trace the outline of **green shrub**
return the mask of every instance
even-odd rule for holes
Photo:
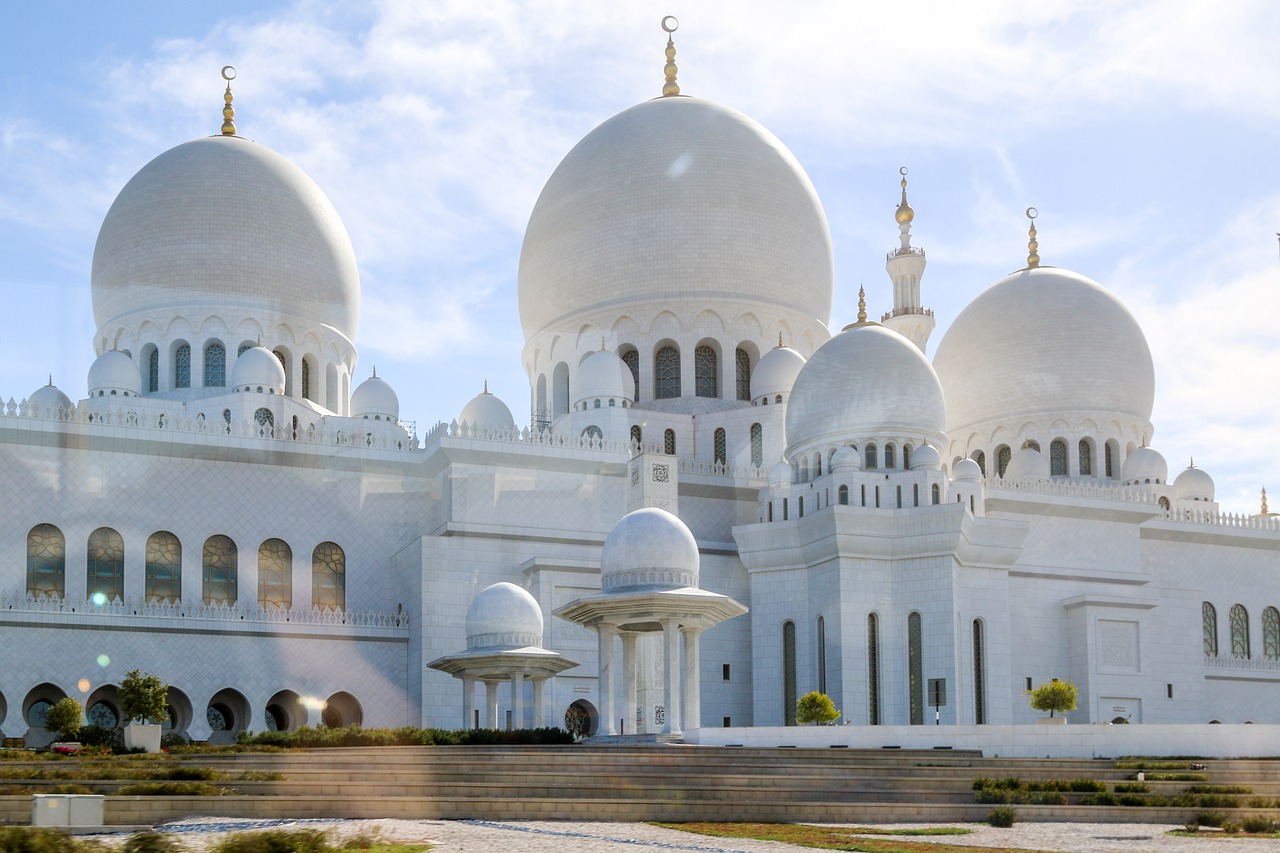
[[[156,778],[171,781],[211,781],[219,778],[223,775],[212,768],[193,766],[185,766],[181,765],[162,769]]]
[[[217,796],[228,795],[235,792],[204,782],[144,782],[122,787],[117,793],[122,796]]]
[[[1117,796],[1104,792],[1091,795],[1087,795],[1081,799],[1081,805],[1092,806],[1114,806],[1118,804]]]
[[[92,842],[78,841],[60,830],[19,826],[9,827],[0,826],[0,849],[8,853],[88,853],[88,851],[102,851],[102,847]]]
[[[213,847],[213,853],[330,853],[333,849],[323,833],[314,829],[302,829],[298,830],[273,830],[237,833],[231,835]]]
[[[1204,794],[1247,794],[1252,793],[1252,789],[1245,786],[1221,785],[1192,785],[1185,790],[1189,793]]]
[[[1145,773],[1145,781],[1152,782],[1156,781],[1167,782],[1175,781],[1182,782],[1204,782],[1208,780],[1208,775],[1200,773]],[[1130,778],[1136,780],[1136,774]]]
[[[1057,712],[1063,712],[1076,710],[1078,693],[1076,686],[1070,682],[1062,681],[1055,678],[1031,691],[1027,691],[1031,698],[1030,705],[1033,709],[1041,711],[1049,711],[1051,717]]]
[[[1117,800],[1118,804],[1122,806],[1135,807],[1140,807],[1145,805],[1149,805],[1147,798],[1140,794],[1129,793],[1118,795]]]
[[[840,712],[836,709],[832,700],[824,693],[814,691],[804,695],[797,701],[796,714],[796,722],[800,724],[825,724],[832,723],[840,717]]]
[[[55,733],[60,740],[69,741],[75,739],[82,727],[83,708],[77,700],[71,697],[64,697],[48,709],[46,716],[45,728],[49,731]]]
[[[143,675],[137,668],[126,674],[117,691],[124,723],[153,721],[158,722],[165,720],[168,716],[167,703],[168,686],[158,677],[151,674]]]
[[[1241,826],[1233,821],[1227,820],[1222,823],[1221,828],[1221,832],[1229,834],[1234,834],[1240,832]]]
[[[1257,834],[1273,833],[1276,829],[1275,825],[1271,819],[1263,816],[1252,816],[1242,820],[1242,826],[1245,832]]]
[[[1147,793],[1151,791],[1151,787],[1144,782],[1136,782],[1132,783],[1116,783],[1113,789],[1115,793]]]
[[[1198,833],[1200,828],[1200,824],[1193,820],[1184,824],[1183,831],[1187,833],[1194,834]]]
[[[1194,819],[1197,824],[1201,826],[1216,827],[1221,827],[1226,818],[1226,816],[1219,812],[1210,811],[1198,814]]]
[[[96,793],[94,789],[86,785],[71,783],[65,783],[52,786],[46,789],[41,790],[40,793],[64,794],[92,794]]]
[[[144,831],[132,835],[121,848],[122,853],[181,853],[181,848],[172,836],[151,831]]]
[[[1016,820],[1016,812],[1013,808],[1006,806],[999,806],[989,811],[987,818],[987,823],[993,827],[1002,828],[1008,828],[1013,826]]]
[[[91,724],[83,727],[79,734],[79,740],[83,746],[103,746],[114,749],[123,749],[123,737],[122,730],[105,728]]]

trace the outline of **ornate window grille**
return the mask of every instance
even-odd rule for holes
[[[181,572],[182,552],[180,540],[173,533],[166,531],[158,531],[149,537],[146,544],[145,577],[145,596],[148,601],[168,600],[178,602],[181,598]]]
[[[727,454],[727,445],[726,432],[724,428],[717,428],[714,433],[713,439],[714,451],[714,461],[722,465],[726,464]]]
[[[1248,619],[1247,611],[1240,603],[1231,607],[1229,614],[1232,648],[1232,654],[1233,658],[1249,659],[1251,655]]]
[[[1218,627],[1216,610],[1212,604],[1206,601],[1202,603],[1202,628],[1204,653],[1206,657],[1217,657],[1219,652],[1218,645]]]
[[[1262,617],[1263,647],[1263,658],[1269,660],[1280,660],[1280,612],[1276,607],[1270,606],[1263,610]]]
[[[287,609],[292,606],[292,555],[290,547],[282,540],[272,537],[261,544],[258,554],[258,603],[264,606],[271,605]]]
[[[753,465],[758,468],[762,466],[763,462],[763,448],[762,425],[758,423],[753,423],[750,429],[751,457]]]
[[[177,347],[175,354],[175,388],[190,388],[191,382],[191,347],[184,343]]]
[[[880,709],[879,635],[878,626],[878,616],[874,613],[869,613],[867,623],[867,641],[868,657],[867,662],[868,684],[868,717],[870,725],[877,725],[881,724]]]
[[[92,598],[100,594],[109,602],[117,598],[124,599],[124,545],[122,536],[112,528],[97,528],[90,534],[87,545],[86,584],[86,596]]]
[[[978,451],[973,454],[972,458],[978,465],[984,478],[986,475],[986,459],[984,451]]]
[[[215,342],[208,345],[205,350],[204,367],[204,387],[226,387],[226,351],[224,345]]]
[[[796,673],[796,633],[795,622],[788,621],[783,624],[783,686],[784,724],[788,726],[796,726],[796,707],[798,699]]]
[[[674,429],[667,429],[664,433],[664,453],[668,455],[676,455],[676,437]]]
[[[639,370],[640,365],[639,352],[633,348],[622,353],[621,358],[631,372],[634,384],[634,401],[638,402],[640,385]]]
[[[696,385],[695,390],[696,396],[714,398],[719,397],[718,386],[718,359],[715,349],[707,345],[700,345],[695,348],[695,373]]]
[[[321,543],[314,549],[312,557],[312,607],[345,610],[345,554],[342,548],[335,543],[326,541]]]
[[[1011,460],[1011,449],[1006,445],[1001,445],[997,451],[997,475],[1003,477]]]
[[[1079,472],[1081,476],[1092,476],[1093,462],[1093,449],[1088,439],[1081,439],[1078,444],[1079,462]]]
[[[982,621],[975,619],[972,624],[973,634],[974,697],[975,724],[981,725],[986,723],[985,702],[985,680],[984,676],[985,662],[985,645]]]
[[[159,391],[159,350],[154,348],[150,350],[148,358],[148,387],[149,393],[155,393]]]
[[[202,598],[205,604],[221,603],[231,605],[236,603],[238,595],[238,552],[235,542],[227,536],[219,534],[209,537],[203,545],[202,558]]]
[[[919,613],[914,611],[909,614],[908,621],[909,700],[910,710],[910,725],[922,725],[924,721],[924,690],[922,664],[922,621]]]
[[[750,401],[750,376],[751,372],[750,355],[746,350],[739,348],[735,350],[736,378],[736,398],[741,401]]]
[[[680,355],[678,349],[673,346],[665,346],[658,350],[655,356],[655,399],[667,399],[678,398],[681,392]]]
[[[42,594],[48,596],[65,597],[65,563],[66,555],[65,538],[59,528],[51,524],[41,523],[30,529],[27,540],[26,594],[34,597]]]
[[[1067,446],[1065,440],[1057,439],[1051,442],[1050,453],[1050,460],[1051,476],[1067,476],[1068,472],[1067,451]]]

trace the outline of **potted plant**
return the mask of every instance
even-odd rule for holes
[[[83,706],[73,697],[63,697],[46,711],[45,728],[56,735],[57,741],[50,747],[55,751],[66,753],[73,753],[79,750],[80,744],[75,741],[82,727]]]
[[[832,723],[840,717],[840,712],[836,709],[832,700],[826,694],[814,691],[805,695],[798,700],[796,712],[796,722],[800,724],[815,724],[824,725]]]
[[[123,734],[125,747],[131,750],[140,749],[157,754],[160,750],[162,727],[159,722],[167,717],[167,698],[168,686],[155,675],[143,675],[137,668],[127,674],[119,687],[117,694],[125,724]]]
[[[1064,724],[1068,721],[1063,717],[1054,717],[1055,712],[1074,711],[1077,706],[1077,687],[1070,682],[1054,678],[1050,681],[1029,692],[1031,707],[1036,710],[1049,711],[1050,718],[1042,718],[1037,722]]]

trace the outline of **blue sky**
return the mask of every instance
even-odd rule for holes
[[[1280,255],[1280,145],[1278,5],[1270,2],[1065,2],[1032,6],[1012,0],[898,3],[815,0],[785,8],[759,0],[684,3],[535,1],[231,2],[214,4],[158,2],[19,4],[8,11],[0,42],[6,118],[0,129],[0,288],[0,397],[22,400],[49,377],[78,400],[93,356],[89,274],[96,231],[115,194],[150,158],[183,141],[217,132],[221,119],[221,65],[233,63],[239,132],[292,158],[326,191],[345,220],[360,260],[364,298],[358,379],[377,365],[420,430],[453,417],[486,380],[524,422],[529,401],[516,299],[517,264],[524,225],[542,184],[571,145],[604,119],[661,91],[664,36],[657,23],[668,12],[682,19],[676,38],[682,91],[727,104],[761,121],[791,147],[814,181],[830,220],[836,255],[835,328],[853,319],[860,281],[875,314],[890,301],[883,253],[894,247],[897,167],[910,167],[915,241],[929,252],[923,298],[940,320],[930,354],[953,317],[984,288],[1025,263],[1026,206],[1038,207],[1042,262],[1082,271],[1119,295],[1144,325],[1157,367],[1156,439],[1175,475],[1191,456],[1215,477],[1225,510],[1256,512],[1259,487],[1270,484],[1280,506],[1280,461],[1252,448],[1280,434]]]

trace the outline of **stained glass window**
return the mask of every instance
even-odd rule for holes
[[[1050,453],[1050,460],[1051,476],[1065,476],[1068,474],[1067,447],[1065,440],[1057,439],[1051,442]]]
[[[333,542],[323,542],[314,549],[312,560],[312,607],[325,607],[340,610],[345,609],[345,554],[342,548]]]
[[[1229,612],[1229,618],[1232,648],[1232,657],[1246,659],[1251,657],[1249,630],[1247,611],[1242,605],[1237,604],[1232,606]]]
[[[175,388],[190,388],[191,380],[191,349],[188,344],[184,343],[178,346],[175,351]]]
[[[288,609],[292,604],[292,555],[290,547],[282,540],[272,537],[261,544],[258,554],[258,602],[264,606],[270,605]]]
[[[884,447],[884,454],[885,468],[891,470],[896,467],[896,455],[894,445],[889,444]]]
[[[908,619],[908,644],[910,725],[922,725],[924,721],[924,688],[922,666],[922,621],[919,613],[912,611]]]
[[[868,443],[865,448],[865,458],[864,467],[868,469],[874,469],[878,467],[878,450],[876,445]]]
[[[726,464],[727,454],[727,442],[725,429],[721,428],[717,428],[713,435],[713,443],[714,461],[719,464]]]
[[[234,541],[225,535],[215,535],[204,541],[202,557],[202,599],[207,604],[216,603],[235,604],[238,594],[238,552]]]
[[[225,347],[220,343],[215,342],[208,345],[205,350],[204,371],[204,387],[226,387],[226,354]]]
[[[749,352],[739,347],[735,353],[736,375],[736,398],[741,401],[750,401],[750,382],[751,366]]]
[[[61,598],[65,596],[65,538],[59,528],[51,524],[38,524],[29,531],[27,542],[27,568],[26,591],[29,596],[47,595]]]
[[[707,345],[700,345],[695,348],[695,360],[696,396],[713,398],[718,397],[718,358],[715,349]]]
[[[1263,610],[1262,617],[1263,647],[1263,657],[1268,660],[1280,660],[1280,611],[1275,607],[1269,606]]]
[[[751,454],[752,464],[758,468],[762,466],[763,460],[762,425],[758,423],[753,423],[750,429]]]
[[[849,491],[847,485],[841,485],[838,489],[838,501],[839,505],[848,505],[849,501]]]
[[[983,632],[983,624],[980,619],[972,622],[973,636],[974,696],[975,723],[981,725],[986,723],[985,714],[985,681],[984,676],[985,646]]]
[[[90,534],[87,545],[86,584],[86,597],[93,598],[101,594],[107,602],[124,597],[124,544],[121,535],[112,528],[97,528]]]
[[[145,580],[145,597],[150,601],[165,599],[176,601],[181,600],[181,543],[172,532],[161,531],[153,534],[148,538],[146,545]]]
[[[1206,601],[1202,603],[1202,625],[1204,653],[1206,657],[1218,657],[1217,621],[1216,610],[1212,604]]]
[[[655,399],[679,398],[681,389],[680,364],[680,354],[678,349],[673,346],[665,346],[658,350],[655,356]]]
[[[1092,476],[1092,446],[1087,439],[1081,439],[1078,445],[1079,459],[1079,471],[1081,476]]]
[[[156,393],[159,389],[159,350],[154,348],[150,350],[148,357],[148,389],[150,393]]]
[[[784,725],[791,726],[796,725],[796,709],[798,698],[796,676],[796,631],[794,622],[788,621],[783,624],[783,685]]]
[[[640,363],[638,350],[630,349],[622,353],[621,358],[631,372],[635,387],[634,400],[638,402],[640,385],[639,372]]]
[[[878,618],[876,613],[869,613],[867,623],[867,646],[868,702],[869,724],[878,726],[881,722],[880,715],[880,682],[878,636]]]

